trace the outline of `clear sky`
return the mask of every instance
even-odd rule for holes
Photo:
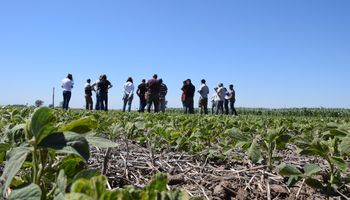
[[[60,83],[67,73],[72,73],[75,80],[75,87],[72,93],[71,106],[79,108],[84,106],[83,86],[87,77],[96,80],[101,73],[105,73],[114,86],[110,91],[110,104],[112,108],[121,108],[122,86],[128,76],[132,76],[137,85],[142,78],[149,79],[156,72],[170,88],[168,98],[170,107],[180,107],[180,90],[183,80],[191,78],[198,89],[200,79],[206,78],[211,91],[220,81],[227,85],[233,83],[236,88],[238,107],[350,107],[350,0],[109,0],[41,0],[0,0],[0,69],[2,89],[0,96],[0,105],[15,104],[33,104],[36,99],[44,99],[46,106],[51,102],[52,88],[56,87],[56,102],[62,101]],[[139,100],[135,100],[133,108],[137,107]]]

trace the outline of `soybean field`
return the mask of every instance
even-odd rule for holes
[[[350,111],[345,109],[239,109],[240,116],[212,115],[185,115],[176,110],[163,114],[131,113],[76,110],[63,111],[59,109],[16,107],[0,107],[0,196],[4,199],[46,199],[50,200],[77,199],[99,200],[120,199],[127,200],[140,199],[144,200],[229,199],[350,199]]]

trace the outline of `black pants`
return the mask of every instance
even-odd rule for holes
[[[229,113],[229,101],[225,99],[224,104],[224,111],[227,116]]]
[[[189,113],[192,114],[194,113],[194,102],[193,97],[191,98],[186,98],[185,102],[186,104],[185,114]]]
[[[68,110],[69,106],[69,104],[71,97],[71,92],[69,91],[63,91],[63,109],[64,109]]]
[[[87,95],[85,96],[86,104],[86,110],[93,110],[93,103],[92,96]]]
[[[147,111],[150,112],[151,112],[151,109],[153,103],[154,108],[154,112],[157,113],[159,112],[159,94],[152,94],[152,93],[148,95],[147,104]]]
[[[235,108],[235,104],[234,106],[235,102],[236,101],[230,101],[230,114],[233,115],[238,115],[236,109]]]
[[[199,100],[200,114],[208,114],[208,98],[202,98]]]

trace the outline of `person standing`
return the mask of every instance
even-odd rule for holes
[[[157,78],[158,78],[157,74],[154,74],[152,79],[150,79],[147,83],[147,91],[146,95],[147,99],[147,111],[150,112],[151,112],[151,109],[153,103],[154,108],[154,112],[157,113],[159,112],[159,96],[160,86],[159,82]]]
[[[84,88],[85,92],[86,109],[87,110],[93,110],[93,106],[92,93],[93,87],[92,89],[91,83],[91,79],[87,79],[87,81]]]
[[[232,115],[236,115],[236,116],[238,115],[236,110],[235,107],[235,100],[236,102],[235,92],[233,84],[232,83],[229,87],[230,91],[229,93],[229,97],[228,100],[229,98],[230,110],[230,114]]]
[[[206,84],[206,80],[204,79],[201,80],[201,85],[199,90],[198,91],[199,95],[200,94],[199,104],[200,110],[200,114],[208,114],[208,99],[209,89],[207,85]]]
[[[123,103],[124,103],[123,108],[123,112],[125,112],[127,103],[128,105],[128,112],[131,112],[131,107],[133,99],[134,93],[134,87],[133,80],[130,76],[127,80],[126,84],[125,82],[123,89],[124,87]]]
[[[215,91],[212,97],[211,98],[212,107],[211,109],[211,113],[214,114],[216,113],[217,106],[220,99],[218,96],[217,92],[218,88],[216,87],[215,86],[214,91]]]
[[[159,95],[159,108],[160,106],[159,110],[164,113],[165,112],[166,104],[166,97],[168,90],[167,86],[164,84],[162,79],[159,79],[160,88]]]
[[[224,111],[227,116],[229,113],[229,91],[224,87],[225,92],[224,105]]]
[[[181,89],[185,92],[185,101],[186,107],[185,114],[190,113],[190,114],[194,114],[194,100],[195,86],[191,83],[191,79],[187,79],[186,81],[186,85]]]
[[[218,96],[219,101],[218,102],[217,107],[216,114],[224,114],[224,109],[223,105],[224,107],[225,95],[226,93],[225,88],[224,88],[222,83],[221,82],[218,86],[217,94]]]
[[[108,111],[108,90],[113,87],[111,83],[107,80],[107,76],[106,75],[102,75],[101,79],[97,84],[97,93],[99,97],[99,109],[103,110]]]
[[[143,78],[140,85],[138,85],[138,87],[137,92],[136,92],[140,99],[140,103],[138,112],[144,112],[146,105],[147,105],[146,94],[147,89],[146,84],[146,80],[144,79]]]
[[[62,82],[63,94],[63,109],[64,109],[68,110],[69,106],[69,104],[71,97],[71,91],[74,85],[73,78],[72,74],[68,74],[66,78],[65,79],[64,78]]]
[[[94,81],[96,82],[91,85],[92,86],[92,90],[96,92],[96,99],[95,110],[100,110],[100,106],[99,93],[97,91],[97,84],[102,80],[102,76],[104,75],[100,75],[98,80]]]
[[[187,80],[183,81],[183,85],[181,89],[182,91],[181,96],[181,100],[183,107],[183,113],[184,113],[188,112],[185,110],[187,109],[186,102],[186,91],[184,90],[186,85],[186,81]]]

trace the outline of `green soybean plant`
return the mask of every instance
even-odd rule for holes
[[[277,150],[283,150],[289,141],[291,137],[285,130],[284,128],[270,129],[267,130],[266,133],[254,135],[252,134],[244,133],[240,130],[236,128],[233,128],[227,131],[228,134],[235,139],[236,146],[241,147],[245,150],[248,156],[253,163],[257,164],[266,163],[270,170],[272,170],[276,161],[281,159],[275,155]]]
[[[89,145],[89,141],[102,143],[106,146],[115,146],[115,144],[104,139],[97,138],[93,136],[89,136],[85,137],[84,133],[88,133],[96,127],[95,121],[87,117],[73,121],[67,124],[61,124],[60,128],[56,124],[56,118],[52,110],[45,108],[36,109],[31,117],[23,127],[25,135],[25,141],[19,145],[7,149],[5,166],[2,176],[0,178],[0,197],[11,199],[48,199],[54,189],[54,180],[57,172],[55,167],[62,166],[62,161],[67,161],[67,156],[75,155],[85,162],[89,159],[90,155]],[[16,176],[23,176],[21,184],[12,191],[13,187],[12,183]],[[76,157],[72,156],[73,160]]]
[[[344,127],[332,124],[328,124],[328,130],[321,132],[318,131],[314,132],[310,131],[301,135],[297,142],[297,145],[300,149],[300,155],[315,156],[323,158],[326,162],[328,166],[328,168],[322,171],[320,169],[316,170],[318,174],[322,175],[322,180],[316,179],[310,179],[310,176],[306,180],[306,184],[312,187],[317,189],[321,189],[328,195],[332,195],[338,192],[345,184],[349,183],[349,177],[342,176],[348,171],[348,166],[344,158],[350,155],[350,133],[348,127]],[[290,181],[290,183],[294,183],[303,178],[305,178],[305,175],[299,171],[289,165],[287,165],[281,169],[282,173],[280,174],[287,176],[297,181]],[[283,171],[290,171],[285,169],[293,169],[291,174],[287,173],[283,173]],[[297,174],[292,174],[295,172]]]
[[[166,175],[162,174],[158,174],[153,177],[151,181],[147,186],[142,189],[137,189],[131,186],[127,186],[123,188],[110,191],[106,189],[106,185],[107,181],[105,176],[96,176],[89,179],[83,178],[78,180],[72,185],[70,193],[66,193],[64,197],[67,200],[75,200],[79,199],[84,200],[201,200],[201,198],[189,198],[188,194],[185,191],[177,189],[171,191],[167,189],[167,179]]]

